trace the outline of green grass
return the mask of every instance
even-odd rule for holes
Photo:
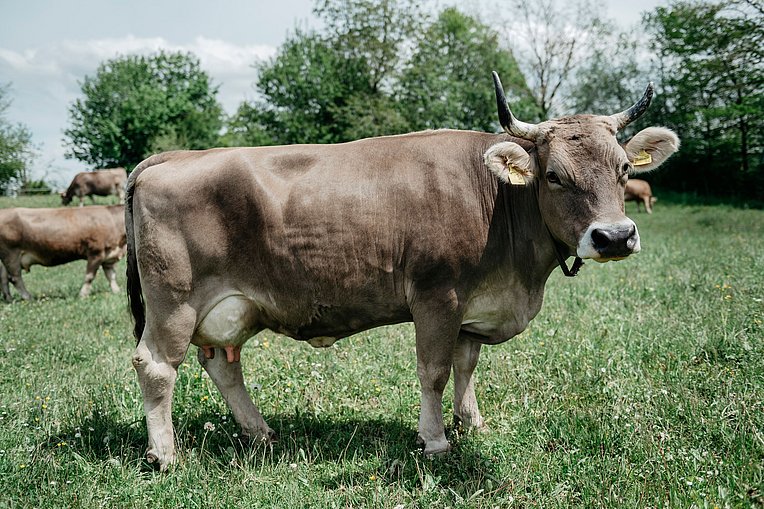
[[[322,351],[266,331],[245,346],[242,360],[253,397],[281,440],[272,449],[244,445],[221,397],[191,355],[181,367],[175,392],[174,417],[179,443],[179,465],[166,475],[152,471],[143,461],[146,439],[140,392],[130,361],[134,345],[125,297],[109,293],[106,281],[100,274],[89,299],[76,298],[84,273],[84,261],[55,268],[34,267],[25,279],[36,300],[0,305],[0,508],[9,507],[407,507],[763,507],[764,490],[764,211],[718,206],[679,205],[659,202],[651,216],[629,210],[641,229],[643,252],[627,261],[602,265],[588,263],[576,279],[564,279],[557,270],[548,283],[545,307],[524,333],[503,345],[485,347],[477,372],[477,394],[490,431],[478,434],[447,428],[454,449],[446,458],[424,459],[415,444],[418,398],[412,325],[407,324],[368,331]],[[0,201],[0,206],[57,204],[38,198]],[[449,386],[444,412],[451,415]],[[118,281],[124,287],[124,264]]]

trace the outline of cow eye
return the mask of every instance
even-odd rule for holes
[[[551,184],[561,185],[561,182],[558,176],[555,172],[551,171],[550,171],[546,173],[546,177],[547,181]]]
[[[632,167],[631,163],[627,162],[623,164],[622,171],[623,174],[627,174],[631,171]]]

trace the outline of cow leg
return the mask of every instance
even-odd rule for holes
[[[3,263],[0,261],[0,289],[2,292],[4,300],[10,302],[12,299],[10,292],[8,274]]]
[[[132,359],[138,378],[143,397],[148,435],[148,448],[146,456],[149,463],[157,463],[162,472],[175,461],[175,449],[171,410],[173,390],[177,376],[177,369],[184,357],[189,344],[195,323],[195,313],[189,308],[179,308],[174,312],[169,314],[167,319],[160,325],[156,325],[149,317],[145,328]]]
[[[97,258],[89,258],[87,262],[86,272],[83,285],[81,288],[79,295],[81,298],[85,298],[90,294],[92,283],[96,275],[98,269],[101,265],[102,260],[100,256]]]
[[[19,256],[15,255],[11,255],[10,257],[1,260],[7,271],[7,276],[10,281],[16,288],[24,300],[31,300],[31,295],[26,288],[22,278],[22,270]],[[10,291],[7,296],[10,300]],[[3,292],[5,296],[5,290]]]
[[[650,215],[652,213],[651,198],[650,196],[645,196],[643,199],[646,212]]]
[[[416,331],[417,372],[420,383],[421,395],[421,404],[418,431],[418,442],[424,444],[424,455],[444,453],[450,450],[450,446],[445,436],[442,408],[442,396],[452,368],[454,349],[460,327],[461,315],[456,312],[457,302],[454,290],[431,299],[417,295],[418,304],[411,309]]]
[[[109,283],[112,293],[119,293],[120,289],[116,281],[116,273],[114,268],[114,264],[103,264],[102,266],[103,272],[105,276]]]
[[[217,355],[208,358],[205,354],[203,349],[199,347],[197,358],[215,384],[227,403],[242,430],[242,434],[259,441],[268,442],[274,441],[276,434],[267,424],[251,399],[245,387],[240,361],[229,362],[226,353],[223,349],[218,349]]]
[[[484,424],[483,419],[480,413],[475,395],[473,373],[479,358],[481,344],[460,336],[455,348],[453,364],[454,380],[454,416],[455,422],[469,428],[482,428]]]

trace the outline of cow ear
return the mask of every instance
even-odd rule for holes
[[[489,170],[497,176],[502,182],[514,185],[525,185],[531,181],[534,177],[531,158],[525,150],[518,144],[511,142],[500,142],[490,147],[484,155],[484,161]]]
[[[658,167],[674,153],[679,149],[680,143],[678,136],[669,129],[661,127],[650,127],[641,131],[631,138],[624,146],[627,156],[632,163],[634,169],[629,173],[634,174],[650,171]]]

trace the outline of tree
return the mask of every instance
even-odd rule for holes
[[[315,12],[324,17],[326,27],[323,32],[297,32],[289,38],[272,60],[259,66],[259,77],[256,87],[263,97],[260,101],[242,106],[230,122],[225,143],[334,143],[372,136],[406,132],[416,129],[448,127],[487,130],[496,129],[496,115],[490,71],[495,69],[501,73],[516,112],[525,118],[536,118],[538,114],[530,99],[530,93],[511,53],[500,48],[497,34],[482,23],[453,9],[446,9],[431,23],[414,1],[386,0],[379,2],[364,0],[322,0]],[[475,87],[476,79],[484,85]]]
[[[568,94],[567,88],[572,84],[574,71],[596,51],[604,46],[603,42],[612,30],[609,22],[598,15],[602,9],[596,0],[577,0],[560,7],[558,0],[512,0],[511,5],[513,20],[505,25],[511,27],[510,38],[533,95],[542,120],[564,112],[563,98]]]
[[[764,22],[759,2],[725,0],[716,2],[704,1],[677,1],[669,7],[660,7],[645,17],[652,35],[652,48],[657,56],[664,98],[652,117],[678,130],[683,142],[682,158],[674,163],[671,170],[660,177],[662,181],[681,188],[699,190],[706,193],[734,195],[760,199],[764,194],[764,169],[762,159],[764,148]]]
[[[442,128],[468,129],[490,131],[496,129],[497,121],[494,93],[489,71],[496,70],[505,84],[514,114],[525,119],[535,119],[541,114],[535,106],[532,95],[511,52],[500,47],[498,34],[474,18],[464,14],[453,8],[446,8],[427,29],[401,77],[399,97],[404,114],[413,129]]]
[[[201,70],[198,59],[189,53],[160,53],[150,56],[127,56],[115,58],[100,65],[94,77],[86,77],[81,87],[84,97],[76,100],[69,110],[71,127],[65,130],[68,157],[77,159],[97,167],[123,166],[131,168],[153,152],[182,148],[195,149],[216,146],[222,124],[222,109],[216,98],[217,90],[207,73]]]
[[[28,169],[35,155],[35,149],[33,145],[31,133],[25,125],[12,123],[4,116],[12,101],[7,97],[10,88],[10,84],[0,86],[0,192],[5,193],[9,187],[29,180]]]
[[[343,113],[355,96],[370,96],[372,92],[368,76],[369,70],[366,60],[338,52],[332,44],[319,34],[298,31],[284,43],[275,57],[268,62],[259,66],[259,76],[257,87],[264,100],[247,107],[240,108],[240,113],[245,113],[259,124],[263,126],[275,143],[331,143],[349,139],[346,133],[350,121]]]
[[[378,92],[386,85],[391,86],[406,57],[405,46],[416,44],[429,18],[416,0],[317,0],[317,7],[313,10],[325,23],[328,39],[339,53],[350,59],[364,61],[367,66],[367,77],[371,91]]]
[[[606,35],[607,45],[593,49],[589,59],[575,70],[575,84],[570,91],[569,98],[573,113],[587,113],[610,114],[619,112],[632,104],[640,97],[648,83],[653,79],[651,65],[640,65],[638,58],[639,42],[628,33],[613,33]]]
[[[421,22],[425,18],[415,3],[409,0],[319,0],[314,12],[323,20],[325,28],[320,32],[297,31],[282,45],[274,58],[258,67],[257,89],[263,99],[240,107],[230,122],[226,143],[251,143],[258,142],[287,143],[331,143],[371,136],[408,131],[408,126],[391,94],[392,86],[396,83],[405,47],[421,33]]]

